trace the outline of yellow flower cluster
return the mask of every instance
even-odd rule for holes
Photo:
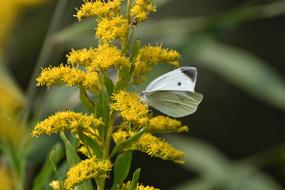
[[[85,132],[96,135],[97,133],[97,128],[103,125],[103,123],[101,119],[96,119],[94,116],[70,111],[66,111],[64,112],[58,112],[37,124],[32,132],[32,136],[38,136],[44,134],[48,134],[48,135],[61,132],[65,130],[71,130],[71,132],[76,133],[80,126]]]
[[[96,54],[96,49],[94,48],[88,48],[90,49],[85,48],[83,49],[76,50],[72,49],[66,57],[67,57],[67,63],[71,64],[73,66],[79,65],[86,66],[90,66]]]
[[[115,16],[117,17],[109,18],[104,18],[101,20],[100,21],[97,26],[96,35],[99,39],[104,41],[107,42],[117,39],[121,42],[124,40],[127,34],[128,30],[128,20],[122,16]]]
[[[138,150],[142,152],[146,153],[151,156],[160,158],[164,160],[171,160],[177,163],[184,163],[183,161],[184,153],[181,151],[176,149],[168,143],[161,139],[154,136],[149,133],[144,133],[139,140],[131,145],[130,149],[134,150]],[[121,143],[134,134],[133,132],[122,131],[118,131],[114,133],[113,134],[113,138],[116,143],[116,144]]]
[[[91,72],[87,73],[79,69],[70,67],[68,66],[61,65],[58,67],[50,67],[43,69],[40,75],[37,79],[37,86],[45,86],[49,87],[53,85],[58,85],[65,84],[68,86],[73,86],[82,87],[90,91],[95,92],[100,90],[100,85],[98,75],[96,72]]]
[[[147,186],[141,185],[139,184],[136,189],[137,190],[159,190],[159,188],[156,188],[152,186]],[[120,190],[128,190],[130,187],[131,183],[129,180],[127,183],[123,183],[119,189]]]
[[[101,161],[97,160],[94,156],[92,158],[82,161],[71,168],[67,173],[67,177],[64,183],[65,189],[71,189],[75,186],[80,184],[85,181],[92,178],[97,179],[105,179],[107,178],[109,174],[108,174],[111,169],[112,165],[110,161],[108,160]]]
[[[140,97],[136,94],[125,91],[121,91],[113,95],[112,100],[113,98],[114,102],[111,106],[111,109],[120,112],[120,115],[127,121],[136,123],[140,125],[146,124],[148,120],[148,106],[140,101]]]
[[[184,154],[182,151],[178,150],[176,150],[173,146],[161,139],[154,136],[149,133],[146,133],[142,135],[142,136],[139,140],[139,141],[133,144],[133,149],[138,150],[139,150],[148,154],[148,155],[160,158],[164,160],[171,160],[177,163],[183,163],[183,160]]]
[[[153,133],[162,132],[162,133],[169,132],[188,132],[188,127],[186,126],[182,126],[180,121],[163,116],[158,116],[151,119],[150,118],[148,130]]]
[[[153,5],[153,0],[136,0],[136,1],[133,7],[132,8],[130,13],[131,17],[135,18],[138,22],[142,22],[146,20],[148,18],[149,14],[156,11],[156,8],[154,4]]]
[[[91,0],[86,0],[85,2],[77,12],[76,16],[80,22],[83,18],[88,17],[96,16],[101,17],[110,17],[114,15],[117,15],[120,11],[120,7],[122,3],[123,0],[114,0],[106,2],[105,2],[101,0],[89,1]]]
[[[180,54],[175,50],[171,50],[169,49],[163,48],[160,46],[153,46],[149,45],[141,48],[138,56],[136,60],[133,82],[135,83],[142,82],[145,78],[145,74],[150,71],[153,65],[161,63],[173,65],[173,66],[178,67],[179,63],[178,59],[180,58]]]
[[[122,66],[129,67],[130,63],[128,58],[125,56],[123,54],[119,49],[113,46],[111,46],[107,44],[103,44],[96,48],[84,49],[76,50],[72,50],[67,56],[67,62],[73,66],[80,65],[85,66],[89,73],[90,72],[96,72],[108,70],[110,68],[115,68],[120,69]]]

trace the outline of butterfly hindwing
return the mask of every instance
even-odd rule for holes
[[[156,91],[146,94],[147,98],[147,102],[146,103],[151,106],[165,114],[174,117],[183,117],[187,115],[191,114],[195,112],[203,97],[202,94],[194,92],[190,92],[176,91],[170,90],[172,91]]]

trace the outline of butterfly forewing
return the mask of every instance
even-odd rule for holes
[[[174,91],[172,90],[179,91],[189,91],[193,92],[194,90],[195,85],[197,76],[197,72],[196,68],[192,67],[181,67],[165,74],[157,78],[148,85],[145,91],[151,93],[149,92],[160,91]]]

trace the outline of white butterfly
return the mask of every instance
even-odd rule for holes
[[[145,103],[167,115],[177,118],[186,116],[195,112],[198,106],[203,99],[203,95],[194,91],[195,86],[197,77],[197,69],[194,67],[181,67],[165,74],[159,77],[154,80],[147,86],[146,90],[142,92],[142,99]]]

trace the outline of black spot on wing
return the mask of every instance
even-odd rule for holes
[[[196,78],[197,74],[196,68],[187,67],[183,67],[182,66],[181,71],[194,82]]]

